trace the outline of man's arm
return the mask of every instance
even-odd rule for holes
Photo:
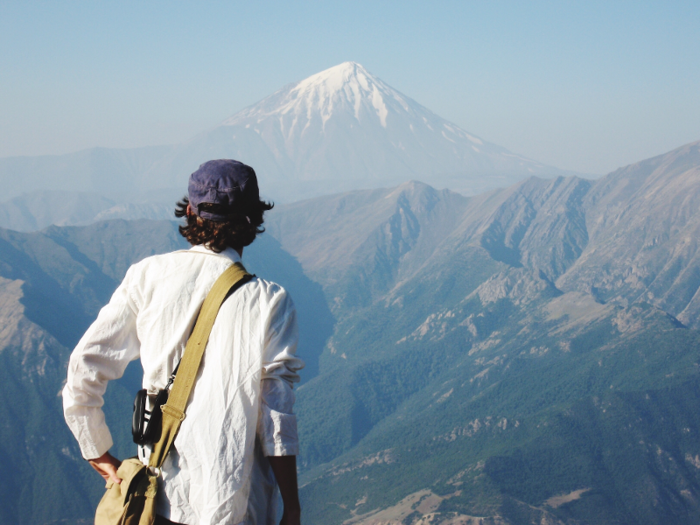
[[[280,525],[300,525],[300,514],[301,510],[298,495],[298,489],[296,463],[296,456],[268,456],[267,458],[272,469],[279,487],[284,506],[284,511]]]
[[[293,410],[295,398],[292,387],[294,383],[299,381],[298,371],[304,366],[303,361],[295,356],[298,339],[298,331],[294,306],[288,294],[282,289],[278,289],[271,305],[269,321],[265,329],[265,337],[261,391],[261,411],[258,423],[258,431],[264,454],[268,460],[280,490],[284,505],[284,511],[280,525],[300,525],[300,506],[298,494],[296,463],[296,455],[299,450],[296,420]]]
[[[88,460],[98,461],[113,445],[111,434],[106,424],[103,409],[103,397],[109,381],[121,377],[129,362],[139,357],[140,345],[136,331],[136,308],[128,291],[131,269],[124,280],[111,297],[110,302],[101,309],[96,319],[85,333],[72,353],[69,361],[66,384],[62,392],[64,414],[67,424],[77,440],[83,457]]]

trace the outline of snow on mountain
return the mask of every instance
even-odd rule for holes
[[[283,202],[351,190],[393,186],[411,180],[418,180],[437,188],[449,188],[469,195],[508,185],[533,175],[546,177],[569,174],[515,154],[479,138],[437,115],[385,83],[355,62],[345,62],[296,83],[290,84],[257,103],[240,111],[217,126],[180,145],[126,150],[93,149],[68,155],[0,159],[0,182],[8,199],[36,189],[96,192],[119,202],[136,194],[167,188],[184,192],[189,174],[205,161],[217,158],[234,158],[249,163],[257,170],[265,196]]]
[[[302,133],[310,126],[313,117],[321,116],[323,129],[335,110],[342,113],[351,110],[356,120],[360,121],[362,115],[375,113],[381,125],[386,128],[387,104],[398,104],[405,110],[410,109],[399,93],[378,79],[373,78],[361,65],[351,62],[346,62],[312,76],[265,99],[260,103],[245,110],[223,122],[223,125],[236,125],[250,117],[257,118],[262,115],[283,117],[280,124],[287,138],[292,138],[295,132]]]
[[[469,194],[507,185],[532,175],[551,176],[562,172],[513,153],[479,138],[444,119],[382,81],[356,62],[345,62],[282,89],[225,120],[218,126],[178,148],[151,171],[158,178],[171,173],[179,182],[203,160],[218,157],[237,158],[254,166],[261,179],[261,185],[269,196],[287,201],[346,190],[388,186],[416,178],[438,188],[446,187]]]

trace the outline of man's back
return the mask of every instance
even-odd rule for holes
[[[267,455],[296,455],[296,419],[291,411],[294,400],[291,384],[298,379],[296,372],[303,364],[294,356],[297,338],[295,312],[290,298],[280,286],[261,279],[255,279],[244,285],[224,302],[214,325],[187,411],[174,445],[164,464],[158,507],[158,514],[180,523],[239,523],[247,517],[251,475],[269,482],[269,467],[254,459],[256,429],[260,439],[259,451]],[[64,399],[68,423],[79,438],[84,455],[101,454],[112,445],[105,423],[89,413],[100,406],[103,382],[120,376],[129,361],[140,357],[144,371],[143,387],[154,394],[166,384],[169,376],[178,364],[204,298],[220,274],[233,262],[240,260],[238,254],[229,248],[219,255],[198,245],[190,250],[151,257],[133,266],[111,300],[85,335],[73,354]],[[84,400],[86,382],[92,382],[92,403]],[[249,498],[260,506],[271,494]],[[94,381],[95,369],[99,370],[100,380]]]

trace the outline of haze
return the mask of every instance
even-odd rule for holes
[[[695,2],[527,2],[441,2],[437,4],[358,1],[341,5],[319,2],[274,3],[210,2],[89,3],[85,2],[1,2],[0,7],[0,156],[56,154],[97,146],[128,147],[177,143],[188,139],[287,84],[351,59],[446,119],[494,143],[549,165],[597,175],[700,139],[700,32],[700,6]]]

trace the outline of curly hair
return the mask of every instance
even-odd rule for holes
[[[262,226],[264,212],[271,210],[275,205],[259,199],[258,204],[249,205],[245,214],[239,213],[229,214],[227,221],[215,221],[201,218],[193,213],[187,216],[187,209],[189,202],[188,196],[176,203],[175,216],[179,218],[186,217],[186,225],[179,226],[179,232],[192,245],[204,245],[218,254],[228,247],[239,250],[253,242],[258,234],[262,233],[266,230]],[[221,212],[215,204],[203,203],[198,206],[201,211]]]

